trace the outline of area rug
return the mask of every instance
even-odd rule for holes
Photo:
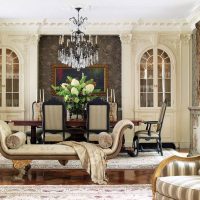
[[[162,156],[156,152],[140,152],[138,156],[139,157],[131,157],[126,153],[120,153],[116,158],[108,160],[107,163],[107,169],[153,169],[164,159],[170,156],[179,154],[178,152],[172,149],[167,150],[167,149],[163,151],[163,156]],[[31,162],[32,169],[36,168],[37,169],[55,169],[53,168],[60,169],[82,169],[81,164],[79,160],[70,160],[67,164],[66,166],[62,166],[58,161],[50,160],[35,160]],[[12,168],[12,161],[5,158],[0,154],[0,168]]]
[[[148,184],[135,184],[133,185],[10,185],[12,186],[6,185],[1,185],[0,190],[0,199],[5,200],[59,200],[63,199],[72,200],[94,200],[92,199],[99,200],[114,200],[118,199],[125,200],[152,200],[152,195],[151,186]]]

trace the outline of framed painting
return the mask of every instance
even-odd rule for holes
[[[94,95],[106,95],[106,90],[108,87],[108,66],[106,65],[102,65],[98,64],[100,65],[95,65],[82,69],[79,71],[70,67],[68,67],[65,65],[53,65],[52,70],[52,84],[56,86],[58,86],[63,83],[66,82],[67,76],[71,76],[73,78],[80,80],[83,72],[86,77],[87,75],[87,79],[85,80],[94,79],[95,85],[95,89],[100,89],[100,92],[99,92]],[[53,90],[52,89],[53,94],[55,94]]]

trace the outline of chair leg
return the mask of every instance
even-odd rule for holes
[[[160,152],[160,147],[159,140],[156,140],[157,146],[157,151],[159,155]]]
[[[65,132],[63,130],[63,141],[65,141]]]
[[[159,147],[160,151],[162,157],[163,156],[162,145],[161,139],[159,139],[159,143],[160,149]]]
[[[89,142],[89,132],[87,132],[87,142]]]
[[[132,145],[133,149],[134,150],[130,153],[129,151],[129,155],[133,157],[134,157],[138,156],[139,146],[138,137],[136,136],[134,136]]]
[[[45,131],[43,134],[43,144],[45,144]]]

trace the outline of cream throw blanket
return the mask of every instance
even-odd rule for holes
[[[83,168],[91,175],[91,179],[94,183],[101,184],[107,184],[107,180],[108,181],[105,174],[106,166],[106,155],[102,149],[96,145],[91,143],[83,142],[68,141],[64,141],[59,143],[60,144],[66,145],[72,147],[76,152],[81,162]]]

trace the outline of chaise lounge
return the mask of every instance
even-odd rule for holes
[[[8,148],[6,140],[12,133],[10,128],[8,124],[0,120],[0,151],[3,156],[8,159],[12,160],[13,164],[13,167],[19,170],[19,174],[18,177],[21,178],[30,168],[30,164],[32,160],[59,160],[60,164],[65,165],[68,160],[75,160],[79,159],[78,155],[72,147],[59,144],[23,144],[17,148],[14,149]],[[122,147],[123,143],[123,137],[124,131],[128,128],[133,128],[134,124],[129,120],[120,120],[115,126],[111,134],[112,140],[112,147],[103,149],[108,159],[116,157],[120,151]]]

